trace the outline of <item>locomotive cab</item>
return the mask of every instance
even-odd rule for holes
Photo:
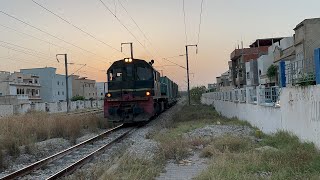
[[[160,89],[160,74],[153,68],[151,64],[143,60],[137,59],[124,59],[115,62],[111,65],[107,72],[108,84],[108,92],[105,98],[104,115],[109,121],[131,123],[131,122],[144,121],[148,120],[155,115],[157,108],[154,103],[154,99],[161,94]]]

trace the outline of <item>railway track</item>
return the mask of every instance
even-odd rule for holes
[[[69,148],[53,155],[41,160],[21,169],[10,174],[4,177],[0,178],[0,180],[15,179],[57,179],[66,175],[70,174],[77,169],[91,160],[96,156],[102,153],[106,149],[110,147],[117,142],[121,140],[137,128],[135,127],[123,128],[123,124],[120,125],[83,142]]]

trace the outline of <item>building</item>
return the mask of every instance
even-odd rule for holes
[[[230,72],[229,70],[225,72],[220,75],[222,76],[216,77],[217,86],[217,90],[224,90],[229,89],[230,86],[231,88]]]
[[[93,99],[97,99],[97,93],[96,82],[97,81],[88,79],[85,77],[81,77],[77,75],[72,75],[70,78],[72,82],[72,92],[73,96],[83,96],[86,100]]]
[[[1,95],[0,102],[3,104],[15,104],[32,103],[39,102],[41,101],[40,92],[41,86],[39,82],[39,76],[32,74],[24,74],[20,72],[16,72],[12,73],[4,71],[0,71],[0,97]]]
[[[39,81],[41,85],[40,90],[40,95],[42,99],[42,101],[47,102],[54,102],[65,101],[66,99],[66,82],[65,75],[56,74],[56,68],[50,67],[44,67],[46,68],[41,68],[23,69],[19,70],[24,74],[33,74],[39,77]],[[69,89],[69,96],[71,99],[72,95],[72,84],[70,79],[70,77],[68,81]]]
[[[258,74],[258,63],[256,59],[253,59],[249,60],[249,61],[245,63],[245,68],[246,74],[245,78],[246,80],[246,84],[244,85],[249,86],[255,86],[259,85]]]
[[[240,88],[246,85],[247,81],[246,78],[247,74],[246,67],[246,62],[255,61],[262,55],[264,55],[268,53],[268,47],[272,45],[274,42],[278,42],[283,38],[268,38],[266,39],[258,39],[247,48],[236,49],[230,54],[230,58],[232,62],[231,67],[231,71],[232,83],[234,87]],[[251,77],[250,72],[254,73],[253,69],[258,67],[254,67],[249,71],[248,72]],[[257,76],[257,74],[253,74],[252,77]],[[251,64],[254,66],[255,62]]]
[[[277,77],[270,79],[267,76],[267,72],[269,67],[273,64],[281,59],[291,61],[295,58],[294,54],[294,50],[292,51],[293,44],[294,40],[293,37],[285,37],[279,41],[272,44],[268,49],[268,53],[269,54],[260,56],[257,60],[258,62],[259,85],[276,85],[277,83]]]
[[[311,19],[306,19],[297,25],[294,29],[295,33],[294,38],[294,43],[296,60],[299,60],[310,59],[313,57],[314,53],[314,49],[319,48],[319,44],[320,30],[319,32],[320,26],[320,18],[313,18]]]
[[[104,99],[105,95],[108,91],[108,83],[106,82],[98,82],[96,83],[97,95],[97,99]]]

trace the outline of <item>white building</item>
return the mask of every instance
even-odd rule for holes
[[[39,82],[39,76],[32,74],[23,74],[19,72],[16,72],[12,73],[4,71],[0,71],[0,103],[5,104],[19,104],[28,103],[41,102],[40,91],[41,86]]]
[[[102,99],[106,96],[105,95],[108,91],[108,83],[106,82],[98,82],[96,83],[97,93],[97,97],[98,99]]]
[[[268,48],[268,53],[269,54],[260,56],[257,60],[258,62],[258,71],[259,83],[260,85],[264,85],[269,83],[273,83],[276,81],[272,80],[272,82],[267,76],[267,71],[270,66],[276,61],[277,61],[280,56],[281,53],[279,52],[283,52],[290,49],[293,45],[294,41],[294,38],[292,37],[285,37],[278,42],[271,44],[273,45]]]
[[[39,81],[41,85],[40,91],[40,95],[43,101],[46,102],[54,102],[65,101],[66,99],[66,82],[65,75],[56,74],[56,68],[50,67],[46,67],[44,68],[43,68],[21,69],[20,71],[25,74],[34,74],[38,76],[39,76]],[[72,96],[72,87],[71,78],[69,78],[69,98],[73,97]]]

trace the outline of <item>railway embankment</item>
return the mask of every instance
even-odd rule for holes
[[[50,114],[42,112],[31,112],[24,115],[19,115],[2,118],[0,122],[0,177],[4,175],[17,170],[32,163],[61,151],[75,144],[90,138],[98,134],[109,127],[103,118],[101,113],[98,112],[94,113],[85,113],[65,115],[57,114]]]

